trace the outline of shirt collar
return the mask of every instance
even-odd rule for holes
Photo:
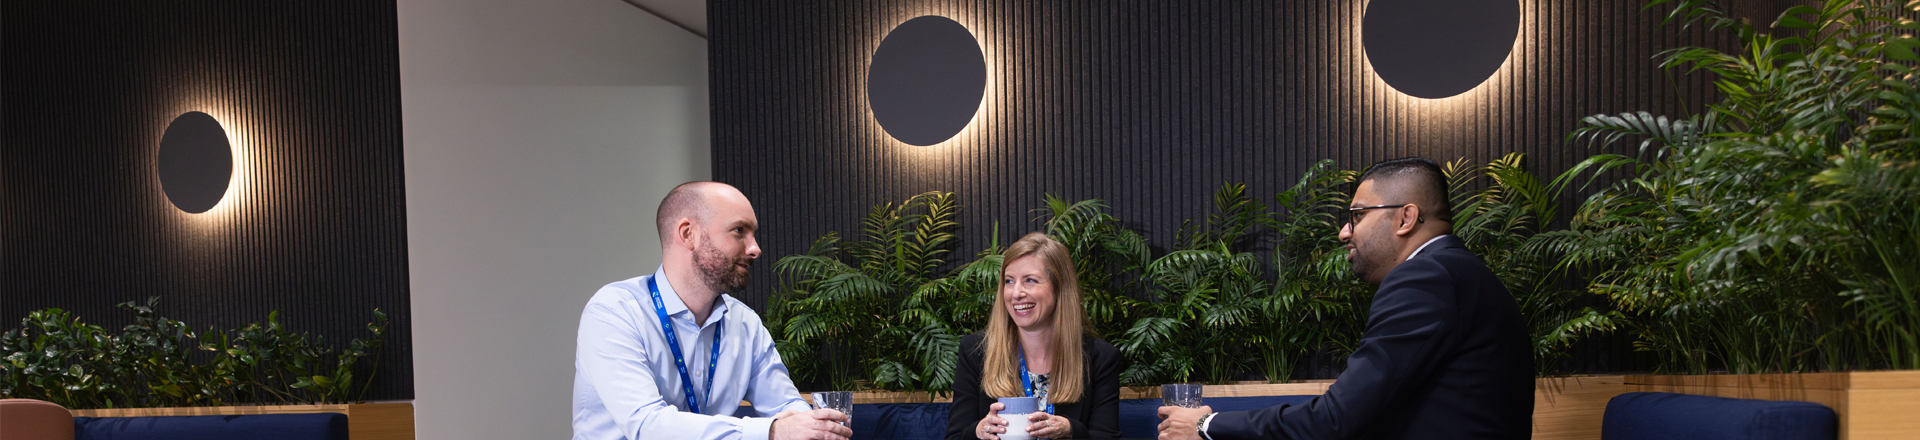
[[[1415,256],[1416,256],[1427,247],[1438,241],[1442,238],[1447,236],[1450,234],[1444,234],[1431,239],[1418,248],[1405,259],[1410,260]]]
[[[692,319],[691,311],[677,294],[669,279],[664,272],[664,265],[654,271],[653,277],[660,291],[665,309],[670,316],[678,316],[686,313],[688,320]],[[714,309],[709,315],[708,324],[716,322],[727,313],[727,302],[724,294],[720,298],[716,298]]]
[[[664,266],[660,266],[652,275],[652,279],[660,292],[661,298],[665,307],[666,312],[670,315],[675,315],[690,312],[684,301],[680,299],[670,281],[664,272]]]

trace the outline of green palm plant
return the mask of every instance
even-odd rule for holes
[[[1177,250],[1154,260],[1146,270],[1154,285],[1152,301],[1139,302],[1140,315],[1116,343],[1131,363],[1121,374],[1122,383],[1143,384],[1187,381],[1198,372],[1207,381],[1219,383],[1230,379],[1249,360],[1236,333],[1226,330],[1251,321],[1253,296],[1268,287],[1260,275],[1258,261],[1252,253],[1233,253],[1219,242],[1206,248]]]
[[[1549,376],[1558,373],[1558,367],[1573,343],[1593,335],[1614,330],[1625,317],[1614,311],[1604,311],[1578,305],[1584,292],[1559,287],[1565,273],[1554,271],[1557,256],[1547,251],[1548,235],[1541,234],[1556,218],[1558,201],[1566,185],[1545,185],[1522,166],[1524,154],[1511,153],[1482,166],[1473,166],[1462,160],[1451,162],[1445,168],[1453,205],[1454,235],[1461,238],[1473,254],[1482,258],[1513,296],[1530,331],[1536,375]],[[1482,177],[1487,178],[1483,188],[1475,189]]]
[[[1911,222],[1881,208],[1913,208],[1907,179],[1913,171],[1913,70],[1894,61],[1915,61],[1909,3],[1838,0],[1787,9],[1772,26],[1779,36],[1723,14],[1714,2],[1704,0],[1654,0],[1649,6],[1673,6],[1668,20],[1729,31],[1745,44],[1739,52],[1686,47],[1663,53],[1664,68],[1711,72],[1722,97],[1702,114],[1675,120],[1643,113],[1592,116],[1571,137],[1602,146],[1633,137],[1641,139],[1636,155],[1604,154],[1585,160],[1557,180],[1567,183],[1583,173],[1625,169],[1632,175],[1592,194],[1571,220],[1571,230],[1548,233],[1540,247],[1563,257],[1557,267],[1595,274],[1588,291],[1605,295],[1630,318],[1641,348],[1659,355],[1661,370],[1700,373],[1723,369],[1739,373],[1920,366],[1910,329],[1916,318],[1910,259],[1917,252]]]
[[[1352,276],[1343,243],[1337,238],[1341,226],[1333,213],[1346,208],[1350,196],[1342,189],[1358,176],[1355,172],[1338,168],[1333,160],[1324,160],[1309,168],[1292,187],[1274,196],[1274,206],[1280,209],[1262,222],[1275,237],[1272,259],[1275,279],[1269,294],[1258,299],[1259,319],[1250,329],[1249,341],[1260,358],[1260,371],[1268,382],[1287,382],[1300,361],[1323,351],[1342,359],[1354,349],[1363,328],[1374,289]]]
[[[770,302],[769,327],[779,341],[776,346],[799,378],[810,379],[823,375],[835,389],[855,389],[870,386],[884,389],[941,391],[949,389],[959,339],[984,321],[983,285],[998,279],[998,262],[983,260],[960,268],[961,279],[938,283],[939,270],[950,263],[947,257],[957,243],[959,203],[951,192],[927,192],[895,204],[875,205],[863,222],[863,241],[841,242],[836,232],[819,237],[807,254],[781,258],[774,267],[783,280]],[[821,358],[824,364],[806,361]]]
[[[1126,325],[1141,302],[1128,293],[1134,291],[1140,273],[1150,262],[1151,252],[1144,237],[1137,232],[1124,226],[1122,221],[1106,212],[1108,207],[1102,200],[1094,199],[1070,202],[1049,194],[1044,196],[1044,207],[1033,211],[1040,212],[1046,234],[1067,248],[1073,260],[1090,329],[1096,334],[1104,336],[1116,335],[1127,330]]]
[[[1232,380],[1245,366],[1256,360],[1248,346],[1250,341],[1240,336],[1248,333],[1261,315],[1260,305],[1271,289],[1255,254],[1235,247],[1245,245],[1264,217],[1265,207],[1248,197],[1245,185],[1228,183],[1215,193],[1215,209],[1208,217],[1204,227],[1188,226],[1174,238],[1179,248],[1146,264],[1145,275],[1152,285],[1149,300],[1131,303],[1139,315],[1116,344],[1132,362],[1120,377],[1123,383],[1185,382],[1197,373],[1205,380],[1216,383]]]

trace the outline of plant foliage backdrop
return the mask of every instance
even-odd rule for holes
[[[284,328],[273,311],[264,323],[256,322],[235,330],[195,332],[188,324],[156,315],[157,296],[142,306],[130,301],[117,306],[136,315],[135,322],[116,334],[59,308],[32,311],[17,328],[0,333],[0,397],[40,399],[72,409],[219,406],[246,404],[321,404],[363,401],[374,380],[388,326],[386,314],[376,309],[367,327],[372,339],[353,339],[344,350],[327,344],[322,337]],[[356,371],[368,373],[356,378]]]
[[[1365,324],[1374,287],[1351,277],[1335,214],[1347,206],[1356,173],[1324,160],[1308,169],[1295,184],[1261,204],[1244,184],[1226,183],[1212,197],[1214,208],[1177,232],[1177,247],[1158,253],[1099,200],[1068,201],[1045,195],[1034,221],[1072,252],[1083,288],[1090,328],[1119,347],[1127,363],[1120,380],[1129,386],[1191,381],[1223,382],[1250,379],[1284,383],[1314,356],[1342,359],[1354,350]],[[775,266],[783,279],[767,316],[781,354],[796,377],[835,388],[944,392],[950,390],[959,337],[982,329],[997,290],[1001,261],[997,226],[987,249],[966,262],[949,258],[960,228],[952,219],[960,209],[951,193],[932,192],[870,209],[858,241],[844,242],[832,231],[819,237],[809,254],[782,258]],[[1557,194],[1521,168],[1522,155],[1511,155],[1482,167],[1456,162],[1448,169],[1462,210],[1456,230],[1506,280],[1529,319],[1542,374],[1549,374],[1574,341],[1615,328],[1617,313],[1577,306],[1580,290],[1559,288],[1548,246],[1528,246],[1552,218]]]
[[[1689,74],[1711,74],[1723,97],[1701,114],[1672,118],[1641,112],[1591,116],[1573,137],[1596,145],[1638,141],[1637,155],[1596,155],[1562,176],[1565,181],[1587,172],[1626,170],[1631,176],[1608,185],[1583,203],[1566,231],[1553,231],[1543,245],[1564,256],[1557,266],[1594,274],[1586,291],[1605,296],[1628,316],[1640,349],[1658,354],[1660,371],[1685,373],[1803,371],[1920,367],[1920,237],[1920,169],[1916,168],[1915,126],[1920,125],[1920,91],[1916,91],[1914,2],[1835,0],[1787,9],[1767,28],[1729,17],[1718,3],[1699,0],[1655,0],[1648,7],[1667,8],[1669,22],[1731,33],[1745,43],[1733,53],[1689,46],[1662,54],[1664,67]]]

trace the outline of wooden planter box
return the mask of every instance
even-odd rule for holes
[[[341,413],[348,417],[349,438],[356,440],[411,440],[415,439],[414,420],[414,409],[412,403],[371,403],[362,404],[200,407],[71,410],[75,417],[138,417],[276,414]]]
[[[1626,377],[1627,391],[1667,392],[1749,399],[1806,401],[1825,405],[1833,409],[1839,418],[1839,440],[1900,439],[1920,439],[1920,370],[1899,371],[1741,375],[1651,375]]]
[[[1920,370],[1903,371],[1745,375],[1679,375],[1579,376],[1536,379],[1533,438],[1541,440],[1599,440],[1606,404],[1614,397],[1629,392],[1665,392],[1749,399],[1808,401],[1832,407],[1839,419],[1839,440],[1920,439]],[[1205,386],[1205,397],[1226,397],[1324,394],[1333,381],[1320,380],[1281,384],[1252,382]],[[935,397],[925,392],[854,392],[855,404],[951,402],[951,397]],[[1158,399],[1159,387],[1121,388],[1121,399]]]
[[[1626,376],[1572,376],[1570,377],[1537,378],[1533,422],[1533,440],[1599,440],[1605,407],[1611,398],[1631,391],[1625,383]]]
[[[1290,383],[1275,384],[1253,381],[1222,385],[1205,385],[1204,395],[1208,397],[1234,397],[1300,395],[1323,395],[1333,380],[1313,380]],[[858,391],[851,393],[855,404],[922,403],[946,403],[952,400],[950,395],[938,396],[925,392]],[[1160,399],[1159,387],[1121,387],[1119,399]],[[800,392],[802,398],[812,404],[811,392]]]

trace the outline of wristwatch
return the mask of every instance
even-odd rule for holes
[[[1211,421],[1218,413],[1210,413],[1202,418],[1197,427],[1199,437],[1205,440],[1212,440],[1207,431]]]

